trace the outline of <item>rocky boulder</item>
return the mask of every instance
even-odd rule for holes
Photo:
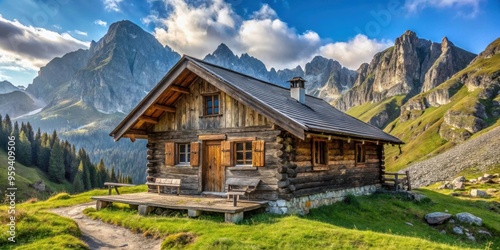
[[[426,214],[425,217],[426,222],[431,225],[438,225],[443,223],[449,219],[451,218],[451,214],[440,212],[434,212],[432,213]]]
[[[487,195],[487,193],[485,191],[477,189],[473,189],[470,191],[470,195],[473,197],[486,197]]]
[[[40,180],[30,185],[32,187],[39,192],[45,192],[46,190],[46,186],[44,182],[42,181],[44,180]]]
[[[461,222],[463,223],[474,224],[478,226],[482,226],[483,223],[481,218],[467,212],[461,212],[463,213],[456,214],[456,218]]]

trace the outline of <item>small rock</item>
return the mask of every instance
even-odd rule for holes
[[[448,213],[448,210],[445,210],[445,213]]]
[[[466,180],[467,179],[463,176],[460,176],[456,178],[451,182],[454,184],[458,182],[465,182]]]
[[[478,233],[486,235],[491,237],[492,236],[491,233],[485,230],[478,230]]]
[[[435,212],[427,214],[426,213],[425,218],[426,222],[431,225],[436,225],[441,224],[450,218],[451,218],[451,214],[444,213],[440,212]]]
[[[422,194],[416,193],[413,194],[413,199],[417,202],[421,202],[427,199],[428,199],[428,197]]]
[[[498,173],[494,174],[493,173],[493,178],[499,178],[500,176],[500,174]]]
[[[488,179],[494,178],[494,176],[490,174],[485,173],[483,176],[483,178]]]
[[[450,218],[449,223],[453,223],[454,225],[455,221],[454,219],[451,219]]]
[[[464,223],[475,224],[479,226],[483,225],[482,224],[482,219],[472,214],[465,212],[460,213],[456,214],[456,216],[459,221]]]
[[[470,191],[470,195],[473,197],[486,197],[487,195],[487,193],[485,191],[477,189],[473,189]]]
[[[472,183],[476,183],[477,181],[477,179],[470,179],[469,181]]]
[[[441,230],[440,233],[442,234],[446,234],[446,231],[445,230]]]
[[[453,232],[456,234],[463,235],[464,233],[461,227],[456,226],[454,227],[453,228]]]
[[[406,222],[404,223],[410,226],[415,226],[413,224],[409,222]]]
[[[488,191],[486,192],[491,193],[496,193],[500,190],[491,188],[486,190]]]
[[[459,182],[455,182],[454,185],[453,189],[459,189],[461,190],[465,188],[465,186],[464,182],[458,181]]]
[[[475,242],[476,240],[474,236],[470,233],[466,233],[467,238],[472,241]]]

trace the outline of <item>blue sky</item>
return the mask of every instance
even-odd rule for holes
[[[132,21],[154,35],[162,44],[170,46],[179,53],[202,57],[211,52],[223,41],[237,54],[247,53],[262,60],[269,67],[281,68],[302,65],[317,55],[335,59],[348,68],[355,69],[363,62],[369,62],[374,54],[392,45],[395,39],[407,30],[414,30],[419,37],[438,42],[446,35],[455,45],[478,54],[491,42],[500,36],[500,0],[405,0],[373,1],[270,0],[252,1],[236,0],[155,0],[142,1],[120,0],[20,0],[12,1],[0,0],[0,80],[8,80],[17,85],[26,85],[32,82],[39,68],[55,57],[80,48],[87,48],[92,40],[99,40],[106,32],[111,23],[126,19]]]

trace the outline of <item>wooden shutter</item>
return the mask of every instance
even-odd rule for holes
[[[265,166],[265,153],[264,146],[265,142],[262,140],[252,141],[252,165],[255,167],[261,167]]]
[[[232,166],[231,142],[229,141],[222,141],[221,144],[221,165],[224,166]]]
[[[166,142],[165,145],[165,164],[170,166],[175,165],[175,143],[173,142]]]
[[[198,142],[192,142],[190,148],[190,165],[193,166],[199,166],[199,162],[200,156],[199,152],[200,150],[200,143]]]

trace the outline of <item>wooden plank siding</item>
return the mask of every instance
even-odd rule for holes
[[[174,104],[176,113],[166,112],[158,118],[158,123],[153,126],[148,134],[148,145],[150,145],[150,161],[147,178],[152,179],[153,177],[182,179],[181,194],[198,194],[203,191],[202,176],[202,164],[186,166],[177,165],[171,161],[166,161],[166,150],[171,150],[171,143],[191,143],[191,152],[198,152],[199,157],[198,162],[203,163],[203,147],[194,145],[201,145],[204,139],[222,139],[221,135],[226,135],[226,139],[221,141],[221,164],[224,171],[224,179],[233,177],[244,178],[254,177],[262,180],[256,191],[252,193],[252,199],[278,199],[278,191],[276,173],[276,169],[280,164],[279,149],[281,145],[276,142],[276,138],[282,131],[274,127],[272,123],[262,115],[232,98],[201,78],[197,78],[189,88],[189,94],[183,94]],[[234,166],[230,152],[225,156],[225,150],[233,145],[232,142],[241,141],[259,141],[255,146],[255,153],[259,158],[255,160],[255,168],[245,168]],[[220,115],[210,116],[203,116],[203,95],[209,93],[220,93]],[[155,192],[154,187],[150,187],[149,192]],[[195,155],[191,154],[192,162]],[[169,144],[169,148],[164,147]]]
[[[158,122],[152,129],[153,132],[170,131],[202,130],[226,128],[251,127],[261,127],[259,126],[269,127],[272,125],[270,121],[252,109],[240,103],[201,78],[198,78],[196,82],[190,86],[190,94],[185,94],[175,102],[176,113],[164,113],[160,118]],[[203,116],[203,95],[208,93],[220,93],[219,106],[222,115],[208,116]]]
[[[313,167],[312,160],[312,138],[306,138],[306,140],[295,139],[295,154],[291,163],[297,166],[295,170],[297,174],[294,178],[289,177],[289,182],[293,187],[293,196],[299,196],[311,194],[319,192],[323,190],[340,189],[370,185],[380,184],[381,176],[381,165],[380,152],[383,151],[383,145],[377,145],[374,143],[365,142],[363,146],[365,151],[365,163],[356,163],[356,143],[362,142],[350,142],[337,139],[329,140],[327,144],[328,148],[328,167],[317,170]]]

